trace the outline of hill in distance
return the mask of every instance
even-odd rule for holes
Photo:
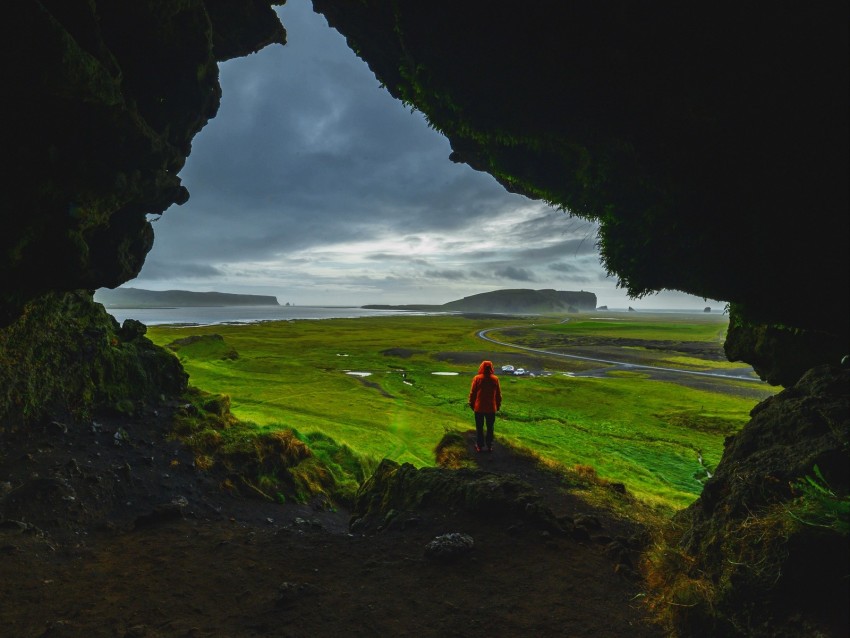
[[[133,288],[118,288],[116,289],[100,289],[95,292],[94,298],[96,302],[103,304],[107,308],[135,308],[192,307],[245,306],[279,306],[277,298],[273,296],[224,293],[216,292],[198,292],[179,290],[155,291]]]
[[[367,305],[362,307],[369,309],[384,309],[420,311],[440,311],[498,313],[542,313],[587,311],[596,309],[597,298],[594,293],[583,291],[559,291],[552,289],[504,289],[474,295],[440,305]]]

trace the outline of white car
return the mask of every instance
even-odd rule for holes
[[[512,372],[515,370],[514,366],[510,365],[503,365],[500,369],[504,372]]]
[[[526,372],[527,371],[523,368],[518,368],[512,373],[516,376],[520,376],[525,374]]]

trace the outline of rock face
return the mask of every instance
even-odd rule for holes
[[[382,529],[392,525],[403,525],[403,517],[423,508],[449,509],[466,512],[476,516],[511,520],[515,518],[528,521],[544,529],[560,530],[560,526],[549,509],[542,505],[539,497],[531,486],[515,477],[493,474],[479,470],[432,468],[417,468],[407,463],[401,464],[385,459],[357,492],[352,513],[351,527],[353,531],[368,529]]]
[[[121,327],[99,304],[94,304],[89,293],[50,294],[26,305],[24,316],[0,332],[0,430],[11,430],[47,417],[77,420],[88,418],[98,410],[133,413],[141,408],[181,394],[186,389],[188,377],[175,356],[154,344],[144,336],[147,327],[136,321],[127,319]]]
[[[522,13],[481,1],[457,3],[449,9],[424,2],[396,6],[376,1],[315,0],[314,7],[342,32],[392,94],[419,109],[453,143],[452,159],[491,173],[506,187],[600,222],[599,244],[606,267],[632,295],[667,288],[732,302],[745,322],[810,330],[847,350],[850,339],[850,260],[845,244],[848,233],[848,64],[845,8],[836,3],[771,10],[756,5],[701,12],[680,4],[639,9],[630,3],[544,3]],[[4,144],[13,161],[7,169],[6,207],[12,211],[0,236],[0,323],[11,323],[27,301],[47,292],[113,287],[136,276],[154,239],[146,218],[188,198],[177,175],[191,149],[191,139],[218,109],[217,62],[286,39],[270,3],[259,0],[71,4],[52,0],[10,6],[3,40],[15,55],[6,57],[12,127]],[[834,299],[831,312],[812,312],[810,299]],[[796,218],[817,226],[818,232],[801,231]],[[830,360],[844,355],[828,346]]]
[[[840,4],[771,9],[755,4],[696,9],[686,4],[666,3],[640,7],[625,1],[593,3],[538,3],[518,13],[513,6],[471,1],[446,7],[432,3],[347,2],[314,0],[313,5],[338,29],[393,95],[415,106],[452,142],[452,159],[490,173],[508,189],[545,200],[600,223],[599,244],[604,263],[628,291],[639,296],[664,287],[733,303],[748,323],[781,325],[839,335],[843,350],[850,350],[850,268],[848,198],[848,41],[846,8]],[[831,300],[830,312],[815,312],[811,300]],[[831,352],[830,363],[847,352]]]
[[[453,562],[464,558],[469,555],[470,551],[474,545],[474,540],[471,536],[461,533],[455,532],[442,535],[435,538],[425,546],[424,553],[425,557],[430,560],[436,562]]]
[[[285,33],[268,3],[189,0],[173,3],[144,1],[129,3],[98,2],[72,3],[55,0],[15,3],[4,16],[3,39],[11,53],[4,56],[4,85],[16,98],[6,103],[13,126],[4,133],[4,147],[14,160],[5,166],[4,195],[8,212],[0,238],[0,326],[16,319],[26,302],[46,292],[114,287],[136,276],[153,242],[153,233],[146,217],[186,201],[189,195],[177,176],[191,149],[191,139],[217,111],[219,103],[218,61],[255,51],[271,42],[285,42]]]
[[[519,312],[571,312],[595,310],[597,299],[595,294],[590,292],[559,291],[552,289],[537,290],[525,289],[506,289],[469,296],[459,300],[443,304],[442,308],[449,310],[455,310],[471,312],[498,312],[502,313]]]
[[[681,610],[678,625],[682,636],[739,636],[846,635],[848,628],[846,601],[850,591],[847,574],[850,552],[848,541],[847,496],[850,491],[850,448],[850,371],[836,366],[822,366],[808,371],[796,385],[763,402],[752,411],[752,419],[738,435],[728,438],[723,457],[696,503],[677,515],[676,526],[680,531],[676,551],[685,551],[688,580],[711,594],[693,599]]]
[[[751,323],[742,318],[737,308],[733,307],[730,313],[730,322],[724,346],[726,357],[731,361],[745,361],[750,364],[760,377],[772,384],[789,387],[795,384],[807,370],[824,362],[839,363],[839,353],[848,348],[848,344],[841,336],[820,331],[802,331],[787,327]]]

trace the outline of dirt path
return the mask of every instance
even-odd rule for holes
[[[487,521],[461,513],[421,511],[414,524],[368,535],[347,533],[348,513],[234,498],[219,489],[215,481],[195,470],[180,445],[167,440],[168,414],[161,412],[136,421],[104,420],[94,430],[53,425],[0,439],[2,496],[0,507],[0,636],[12,638],[58,637],[441,636],[487,637],[498,636],[660,636],[642,621],[641,583],[611,550],[612,537],[633,530],[571,496],[559,478],[499,445],[486,457],[470,452],[483,470],[515,474],[533,485],[558,516],[591,516],[593,523],[587,534],[562,536],[533,529],[512,521]],[[450,563],[426,561],[423,547],[434,538],[453,531],[471,535],[475,546],[466,558]],[[114,444],[116,432],[128,434],[119,446]]]

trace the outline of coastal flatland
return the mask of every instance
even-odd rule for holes
[[[230,395],[235,416],[264,428],[293,428],[308,442],[318,434],[353,450],[368,468],[387,458],[421,467],[434,464],[434,447],[446,431],[466,431],[472,420],[465,402],[470,380],[482,358],[524,369],[526,374],[502,373],[504,403],[496,425],[497,436],[562,466],[589,465],[608,480],[620,482],[643,500],[670,511],[685,506],[699,494],[703,482],[720,459],[724,438],[738,431],[757,402],[775,392],[748,369],[725,360],[721,347],[727,323],[725,316],[620,314],[610,317],[591,313],[558,317],[440,316],[398,316],[206,326],[154,326],[147,334],[162,346],[190,336],[220,335],[223,340],[201,340],[176,352],[190,374],[190,384],[206,391]],[[222,344],[238,356],[222,356]],[[481,330],[498,343],[480,339]]]

